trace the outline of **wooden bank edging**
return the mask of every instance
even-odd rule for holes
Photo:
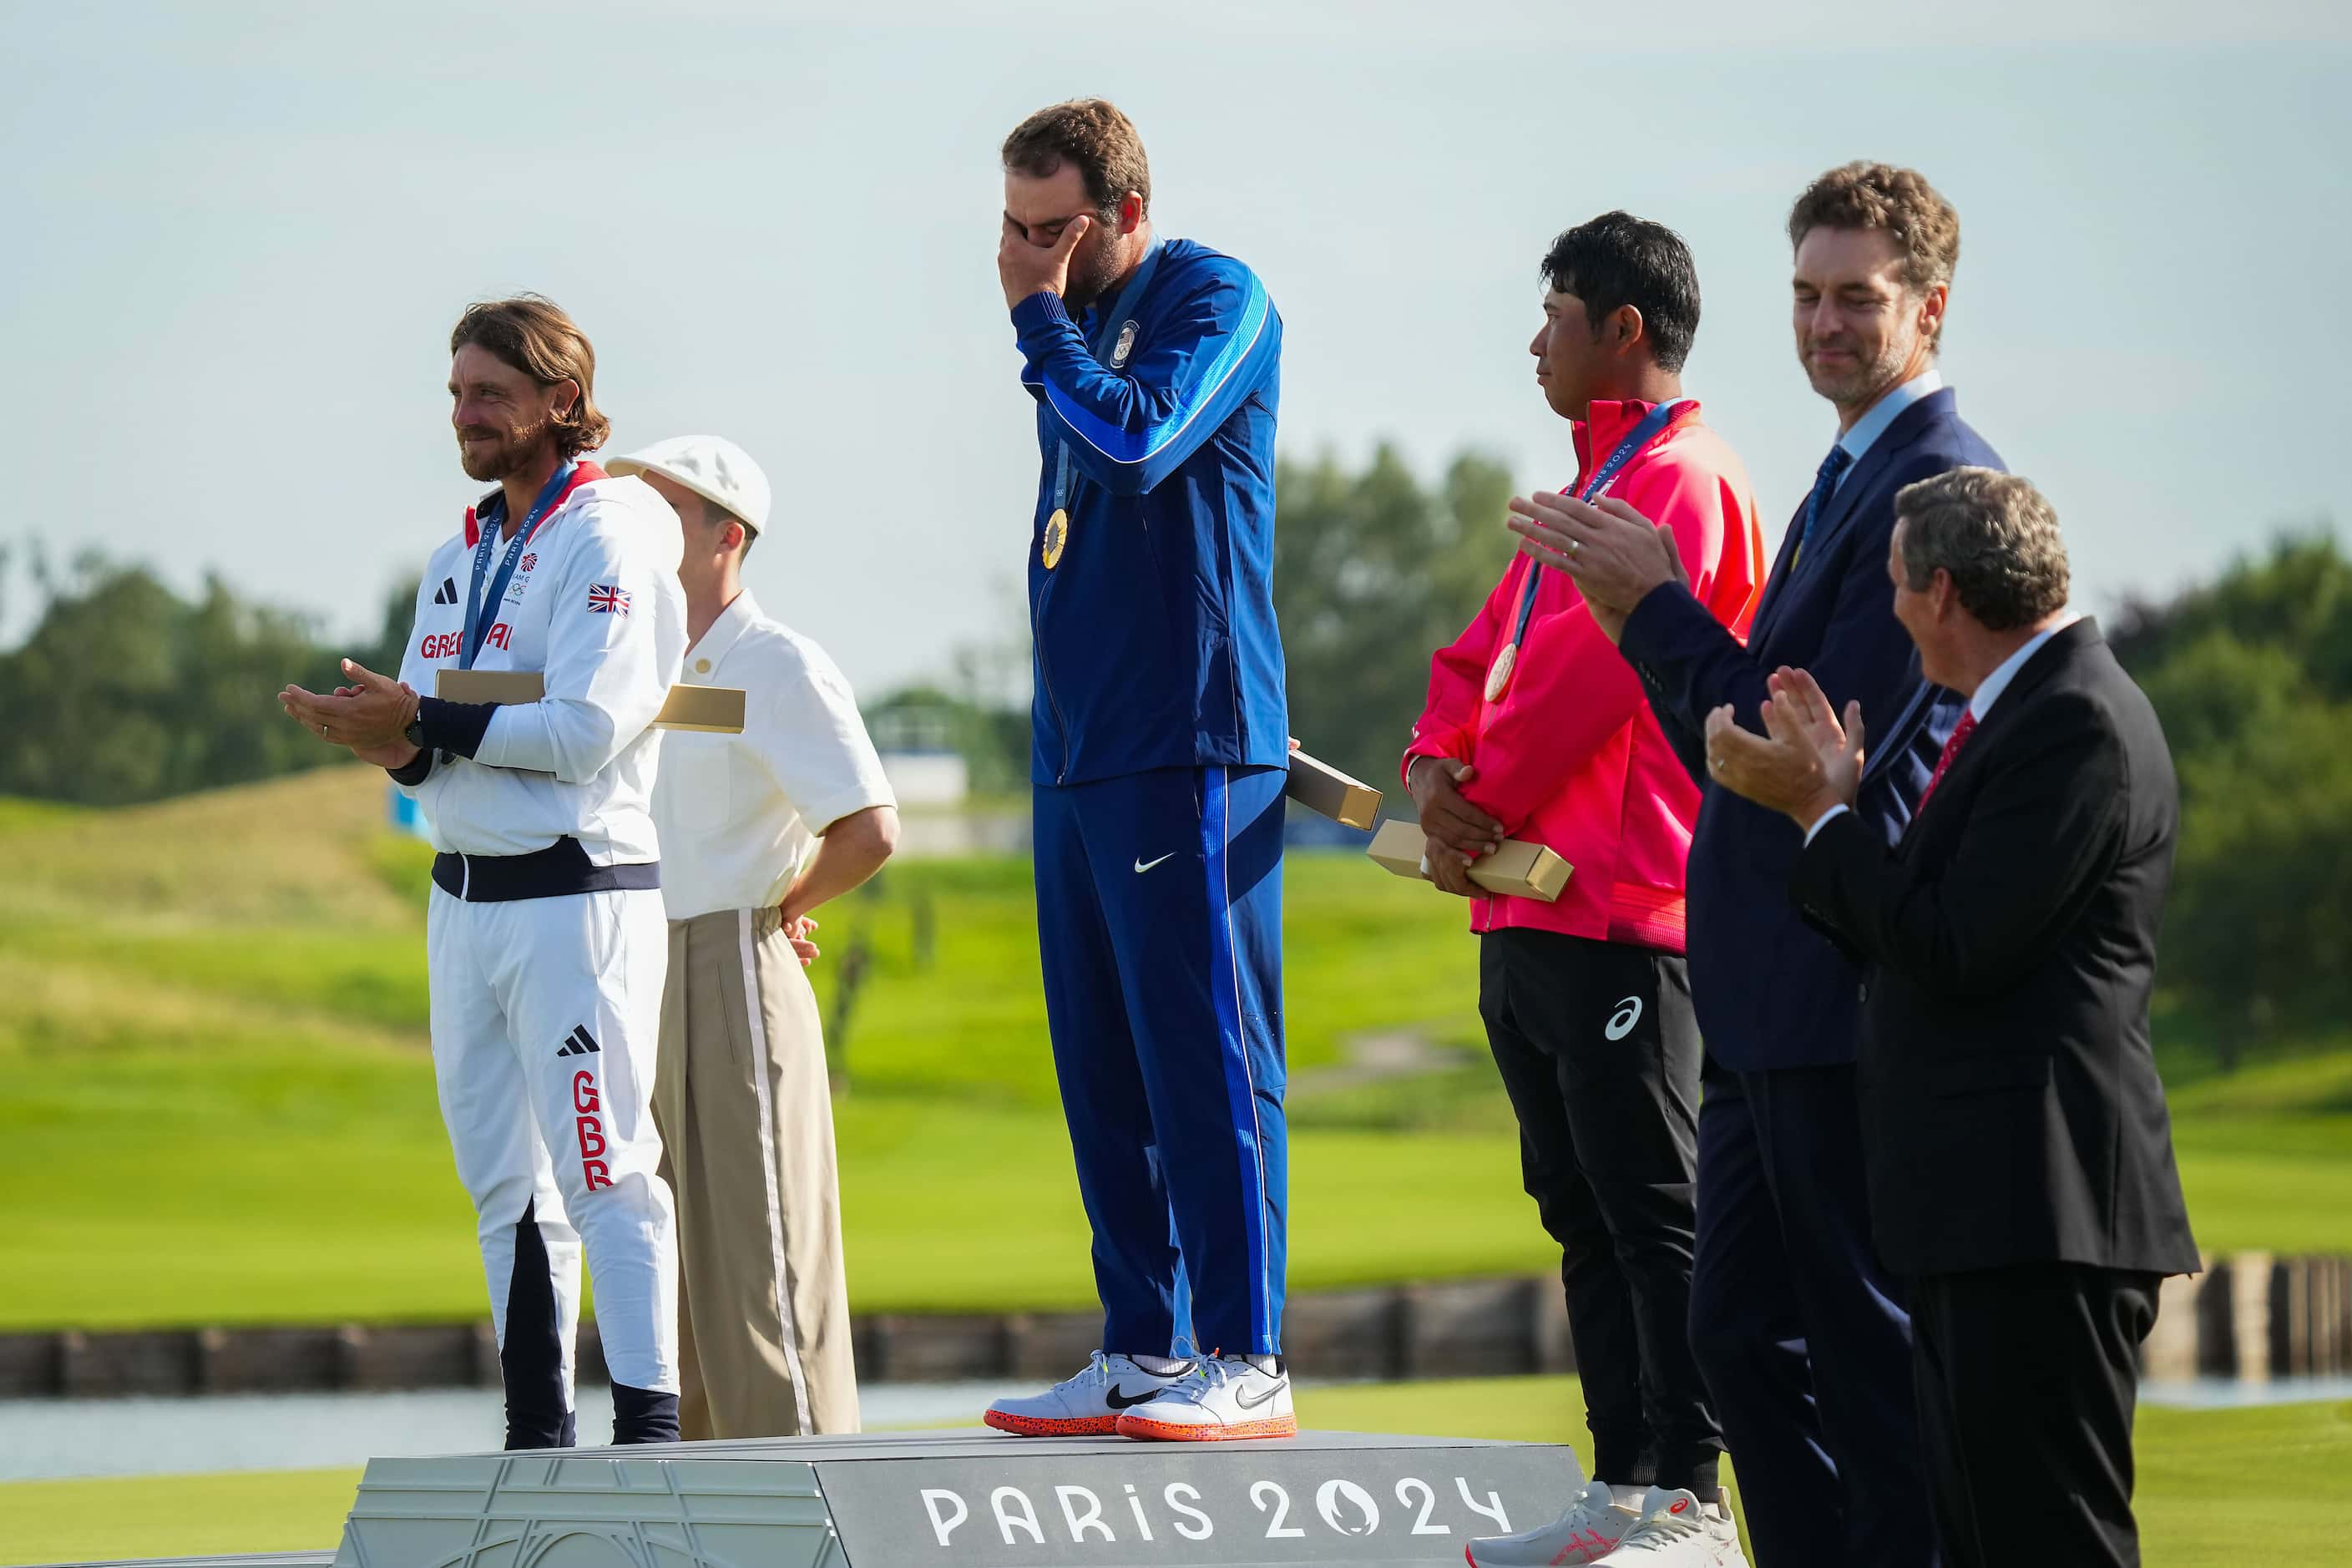
[[[498,1351],[488,1322],[13,1333],[0,1336],[0,1398],[249,1394],[499,1385]],[[1545,1277],[1422,1283],[1293,1296],[1285,1310],[1285,1351],[1299,1371],[1317,1380],[1487,1376],[1574,1371],[1574,1358],[1558,1279]],[[2284,1257],[2251,1253],[2213,1260],[2202,1276],[2166,1281],[2158,1321],[2143,1352],[2147,1376],[2167,1382],[2204,1375],[2246,1379],[2352,1373],[2352,1256]],[[877,1313],[855,1320],[855,1354],[861,1380],[900,1383],[1003,1378],[1017,1383],[1056,1381],[1082,1364],[1100,1335],[1097,1311],[992,1314]],[[583,1380],[603,1379],[605,1370],[593,1320],[582,1322],[577,1370]]]

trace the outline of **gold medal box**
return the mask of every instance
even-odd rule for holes
[[[746,692],[740,689],[679,685],[671,688],[667,700],[652,722],[654,728],[719,733],[740,733],[744,727]],[[505,705],[533,703],[544,699],[542,672],[527,670],[496,671],[444,668],[437,671],[435,695],[444,700]]]
[[[1424,835],[1416,822],[1402,818],[1377,821],[1381,792],[1303,752],[1294,752],[1291,755],[1286,795],[1321,815],[1359,829],[1377,830],[1367,852],[1370,858],[1395,875],[1430,881],[1424,859]],[[1573,868],[1551,849],[1539,844],[1506,839],[1496,852],[1479,860],[1468,871],[1470,881],[1488,892],[1532,899],[1548,903],[1557,900]]]

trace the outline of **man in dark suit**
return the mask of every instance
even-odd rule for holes
[[[1874,1237],[1881,1257],[1910,1283],[1916,1385],[1938,1533],[1954,1568],[2044,1561],[2074,1568],[2138,1563],[2131,1443],[2138,1347],[2154,1319],[2159,1279],[2198,1268],[2149,1039],[2149,997],[2179,815],[2174,773],[2156,714],[2089,622],[2065,614],[2069,573],[2054,515],[2027,480],[1964,468],[1905,489],[1887,562],[1895,616],[1915,638],[1927,679],[1969,697],[1908,831],[1892,849],[1853,807],[1864,778],[1862,708],[1849,701],[1843,727],[1816,681],[1800,670],[1775,675],[1759,739],[1720,709],[1707,720],[1710,766],[1717,784],[1790,819],[1806,836],[1790,886],[1802,912],[1867,964],[1858,1079]]]
[[[1705,1046],[1691,1315],[1692,1342],[1737,1466],[1749,1533],[1761,1568],[1927,1568],[1935,1554],[1908,1373],[1911,1332],[1899,1289],[1873,1251],[1854,1081],[1859,964],[1801,920],[1784,893],[1801,840],[1785,819],[1719,789],[1706,789],[1688,859],[1688,964]],[[1891,717],[1854,805],[1861,824],[1889,844],[1900,837],[1960,702],[1925,679],[1888,603],[1883,566],[1900,488],[1959,465],[2000,466],[2000,457],[1962,421],[1935,364],[1958,244],[1958,215],[1920,174],[1859,163],[1828,172],[1799,198],[1790,213],[1795,341],[1811,386],[1837,407],[1841,432],[1789,530],[1746,646],[1708,616],[1647,521],[1623,503],[1538,495],[1512,523],[1531,553],[1570,573],[1643,680],[1665,733],[1703,784],[1705,715],[1726,703],[1753,724],[1776,666],[1806,665],[1831,693]]]

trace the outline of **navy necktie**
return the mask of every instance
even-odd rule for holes
[[[1796,555],[1791,559],[1791,569],[1801,560],[1817,522],[1833,493],[1839,479],[1854,459],[1841,443],[1834,446],[1820,466],[1815,482],[1807,501]]]

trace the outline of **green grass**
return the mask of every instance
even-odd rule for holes
[[[441,1131],[424,1035],[424,847],[383,829],[381,778],[352,768],[125,811],[74,811],[0,800],[0,847],[12,868],[11,903],[0,924],[0,1130],[14,1179],[0,1185],[0,1233],[10,1237],[0,1328],[478,1317],[483,1304],[471,1227]],[[1087,1301],[1087,1249],[1046,1047],[1026,863],[982,860],[894,866],[878,889],[825,910],[817,984],[830,1017],[843,958],[860,943],[870,960],[846,1041],[847,1093],[837,1104],[852,1300],[860,1310],[1070,1306]],[[1460,905],[1342,855],[1295,855],[1287,867],[1286,1003],[1293,1072],[1293,1282],[1307,1289],[1423,1277],[1546,1271],[1553,1264],[1518,1183],[1515,1129],[1478,1038],[1473,947]],[[2175,1033],[2166,1042],[2179,1159],[2200,1241],[2210,1251],[2352,1249],[2352,1035],[2228,1077],[2213,1077]],[[1411,1033],[1431,1047],[1430,1069],[1389,1080],[1318,1087],[1356,1036]],[[935,937],[928,962],[917,955],[917,910],[927,903]]]
[[[361,1478],[357,1469],[320,1469],[7,1483],[0,1486],[0,1563],[23,1564],[113,1559],[334,1549]]]
[[[0,796],[0,837],[22,830],[54,828],[71,822],[86,814],[87,808],[57,803],[26,799],[14,796]]]
[[[845,1057],[854,1092],[1056,1108],[1046,1037],[1030,867],[1024,859],[916,863],[886,870],[877,896],[854,896],[822,912],[819,941],[828,958],[813,973],[829,1020],[838,962],[859,941],[869,952],[868,977],[857,998]],[[1445,1048],[1484,1050],[1475,1010],[1475,957],[1459,904],[1379,871],[1353,856],[1294,855],[1286,879],[1286,1008],[1290,1064],[1297,1072],[1339,1061],[1347,1036],[1370,1030],[1412,1029]],[[935,960],[926,968],[916,961],[915,902],[928,898],[937,931]]]
[[[2345,1200],[2352,1192],[2352,1044],[2331,1050],[2242,1068],[2227,1077],[2209,1077],[2170,1093],[2176,1149],[2195,1230],[2206,1251],[2337,1252],[2352,1250],[2352,1217]]]
[[[2143,1409],[2137,1425],[2138,1513],[2147,1568],[2239,1568],[2245,1563],[2327,1563],[2336,1553],[2341,1523],[2320,1501],[2335,1492],[2352,1457],[2352,1403],[2206,1412]],[[0,1484],[0,1563],[218,1552],[325,1549],[335,1543],[360,1476],[353,1469]],[[1303,1423],[1327,1428],[1574,1443],[1584,1455],[1580,1394],[1572,1378],[1522,1379],[1308,1388],[1298,1398]]]

